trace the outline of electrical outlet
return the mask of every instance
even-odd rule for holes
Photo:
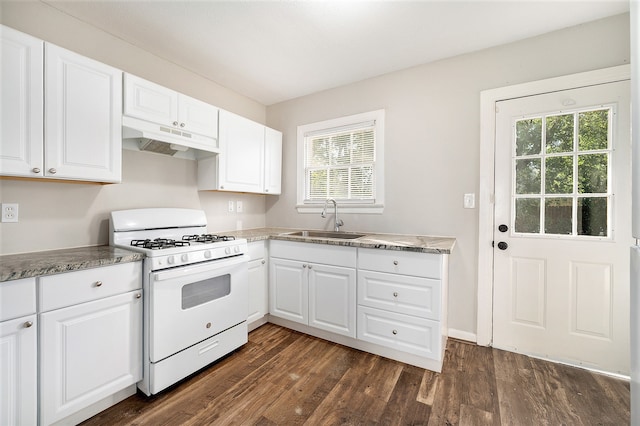
[[[1,222],[18,222],[19,216],[19,205],[16,203],[2,203],[1,206],[2,211]]]
[[[241,201],[237,201],[236,204],[236,210],[238,213],[242,213],[243,211],[243,202]]]
[[[228,201],[228,212],[234,212],[234,201]]]

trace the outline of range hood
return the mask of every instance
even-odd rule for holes
[[[166,126],[127,116],[123,116],[122,121],[123,126],[122,135],[124,142],[131,141],[136,144],[139,150],[163,154],[172,156],[179,152],[184,152],[192,149],[214,153],[218,153],[217,143],[216,139],[184,131],[174,127]]]

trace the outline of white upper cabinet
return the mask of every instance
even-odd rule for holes
[[[267,127],[265,130],[265,183],[264,185],[266,194],[281,194],[282,159],[282,133],[276,130]]]
[[[282,134],[263,125],[227,111],[220,110],[219,119],[219,132],[220,152],[219,156],[200,159],[198,165],[198,186],[200,190],[216,190],[271,194],[279,194],[281,190]]]
[[[218,108],[207,103],[180,93],[133,75],[125,73],[124,82],[124,104],[125,126],[130,126],[156,132],[163,132],[177,138],[182,138],[186,146],[206,150],[217,151],[218,127]],[[130,118],[138,119],[155,124],[155,128],[142,125],[129,123]]]
[[[45,175],[53,178],[87,180],[106,182],[119,182],[121,178],[122,122],[122,71],[53,45],[46,43],[45,53]]]
[[[0,174],[5,175],[43,177],[43,58],[44,42],[38,39],[4,26],[0,26],[0,49],[2,56],[0,63],[0,84],[2,95],[0,99]]]
[[[117,182],[121,181],[122,111],[122,71],[0,25],[2,53],[2,110],[0,120],[2,136],[0,143],[0,175],[106,182]]]

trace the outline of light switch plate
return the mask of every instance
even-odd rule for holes
[[[16,203],[2,203],[1,206],[2,211],[1,222],[12,222],[14,223],[19,221],[19,205]]]
[[[241,201],[237,201],[236,204],[236,210],[238,213],[242,213],[243,211],[243,202]]]
[[[466,193],[468,194],[464,194],[464,208],[468,209],[472,209],[475,208],[475,193]]]

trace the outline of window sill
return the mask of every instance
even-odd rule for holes
[[[338,210],[339,214],[343,213],[348,214],[382,214],[384,209],[384,205],[374,204],[338,204]],[[296,207],[298,213],[303,213],[320,214],[323,209],[323,204],[298,204]],[[329,205],[327,208],[328,212],[333,212],[333,206]]]

